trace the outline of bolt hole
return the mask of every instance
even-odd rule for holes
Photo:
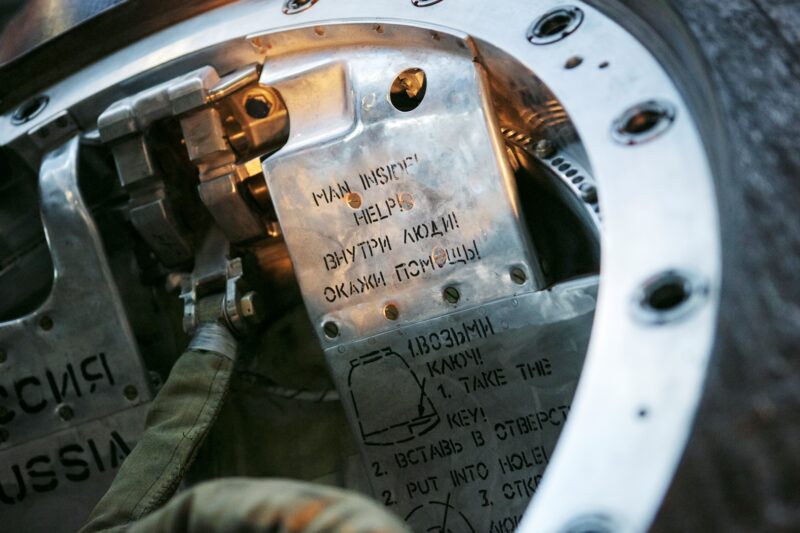
[[[412,0],[412,4],[417,7],[427,7],[438,3],[442,1],[443,0]]]
[[[680,317],[690,310],[694,309],[702,299],[701,297],[708,294],[707,285],[697,276],[687,272],[667,271],[643,283],[636,300],[640,316],[650,322],[661,323]]]
[[[554,166],[557,166],[564,162],[563,158],[556,158],[550,163]]]
[[[328,339],[334,339],[338,337],[340,333],[338,325],[335,322],[329,321],[324,323],[323,327],[323,331],[325,335]]]
[[[399,318],[399,310],[394,303],[389,303],[384,306],[383,311],[383,315],[387,320],[394,321]]]
[[[609,67],[610,63],[607,61],[602,61],[598,66],[598,68],[603,69],[605,69]]]
[[[583,11],[576,7],[563,7],[552,10],[546,13],[531,25],[528,31],[528,39],[532,44],[541,45],[554,43],[568,36],[572,33],[579,27],[583,20]]]
[[[642,407],[638,410],[637,414],[639,418],[647,418],[649,414],[648,408]]]
[[[583,63],[583,58],[579,56],[574,56],[570,58],[565,62],[565,68],[568,69],[573,69],[577,67]]]
[[[38,115],[47,105],[49,101],[49,97],[41,95],[29,100],[21,105],[12,116],[12,123],[18,125],[26,123]]]
[[[667,130],[674,120],[675,114],[674,107],[665,102],[649,101],[630,108],[623,113],[613,124],[613,134],[616,140],[625,144],[637,144],[652,139]]]
[[[393,106],[400,111],[404,112],[408,112],[417,108],[425,97],[427,86],[426,76],[423,70],[416,68],[412,68],[404,71],[397,75],[390,88],[390,100]]]
[[[40,318],[39,323],[40,328],[45,331],[48,331],[52,329],[54,325],[52,318],[47,315],[45,315]]]

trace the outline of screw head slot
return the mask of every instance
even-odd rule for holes
[[[543,45],[555,43],[565,38],[577,30],[583,21],[584,17],[583,11],[579,8],[575,6],[562,6],[549,11],[537,19],[530,27],[528,31],[527,37],[530,43],[536,45]]]

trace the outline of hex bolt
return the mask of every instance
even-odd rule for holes
[[[246,96],[245,105],[245,110],[250,117],[254,119],[261,119],[266,118],[269,114],[271,109],[271,105],[263,95],[257,94]]]
[[[555,153],[556,150],[555,147],[551,141],[547,139],[540,139],[536,144],[534,148],[534,152],[536,156],[545,159],[552,157]]]
[[[123,389],[123,394],[127,400],[135,400],[138,396],[138,390],[134,385],[130,384]]]
[[[4,427],[0,427],[0,444],[4,443],[8,441],[10,437],[9,431],[5,428]]]
[[[63,421],[67,421],[71,420],[74,416],[74,410],[68,405],[60,405],[57,409],[57,414]]]
[[[337,324],[332,321],[328,321],[323,324],[323,331],[326,337],[330,339],[333,339],[339,336],[339,329]]]
[[[510,271],[510,276],[512,281],[516,284],[521,285],[525,284],[527,280],[527,276],[525,272],[522,268],[518,267],[513,267]]]
[[[444,289],[443,293],[443,297],[445,301],[451,304],[457,304],[460,299],[460,294],[457,288],[451,286]]]
[[[383,310],[383,314],[386,319],[392,321],[396,321],[399,317],[399,311],[396,305],[392,303],[389,303],[384,306]]]

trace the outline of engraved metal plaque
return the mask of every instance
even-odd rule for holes
[[[588,343],[595,303],[594,278],[542,292],[504,299],[482,307],[431,320],[344,346],[327,349],[327,360],[340,382],[340,394],[364,457],[375,496],[409,523],[414,531],[512,532],[537,488],[568,413]]]
[[[535,274],[520,224],[513,181],[483,88],[484,73],[465,44],[462,49],[453,43],[454,50],[386,49],[355,49],[304,60],[304,70],[295,71],[297,62],[272,61],[261,82],[279,89],[290,116],[290,137],[284,148],[263,162],[264,171],[309,313],[325,346],[345,342],[453,311],[456,307],[441,296],[447,286],[459,290],[458,307],[481,304],[500,297],[535,289]],[[415,109],[405,112],[394,107],[388,94],[397,75],[411,68],[423,70],[426,78],[425,96]],[[526,282],[516,285],[508,272],[515,266],[525,273]],[[339,335],[332,339],[322,334],[326,321],[336,323]],[[382,310],[392,304],[397,312],[388,321]]]

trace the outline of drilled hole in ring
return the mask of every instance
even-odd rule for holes
[[[390,88],[390,100],[393,106],[400,111],[404,112],[408,112],[417,108],[423,100],[425,96],[427,88],[427,81],[425,73],[422,69],[416,68],[409,68],[398,74],[395,78]]]
[[[640,288],[634,300],[636,312],[639,318],[647,322],[660,324],[683,317],[698,306],[708,294],[708,286],[699,276],[686,271],[668,270],[645,281]]]
[[[318,0],[286,0],[283,6],[283,13],[289,15],[297,14],[308,9],[314,5]]]
[[[630,145],[637,144],[653,139],[663,133],[671,126],[675,119],[675,108],[668,102],[652,100],[631,107],[621,114],[612,125],[612,135],[617,142]]]
[[[539,45],[550,44],[565,38],[578,29],[582,22],[584,17],[583,12],[580,8],[573,6],[564,6],[552,10],[544,14],[531,25],[528,31],[527,37],[531,44]]]
[[[49,102],[49,97],[42,95],[40,95],[25,102],[19,106],[12,116],[11,120],[13,124],[18,125],[23,124],[34,118],[42,112]]]

